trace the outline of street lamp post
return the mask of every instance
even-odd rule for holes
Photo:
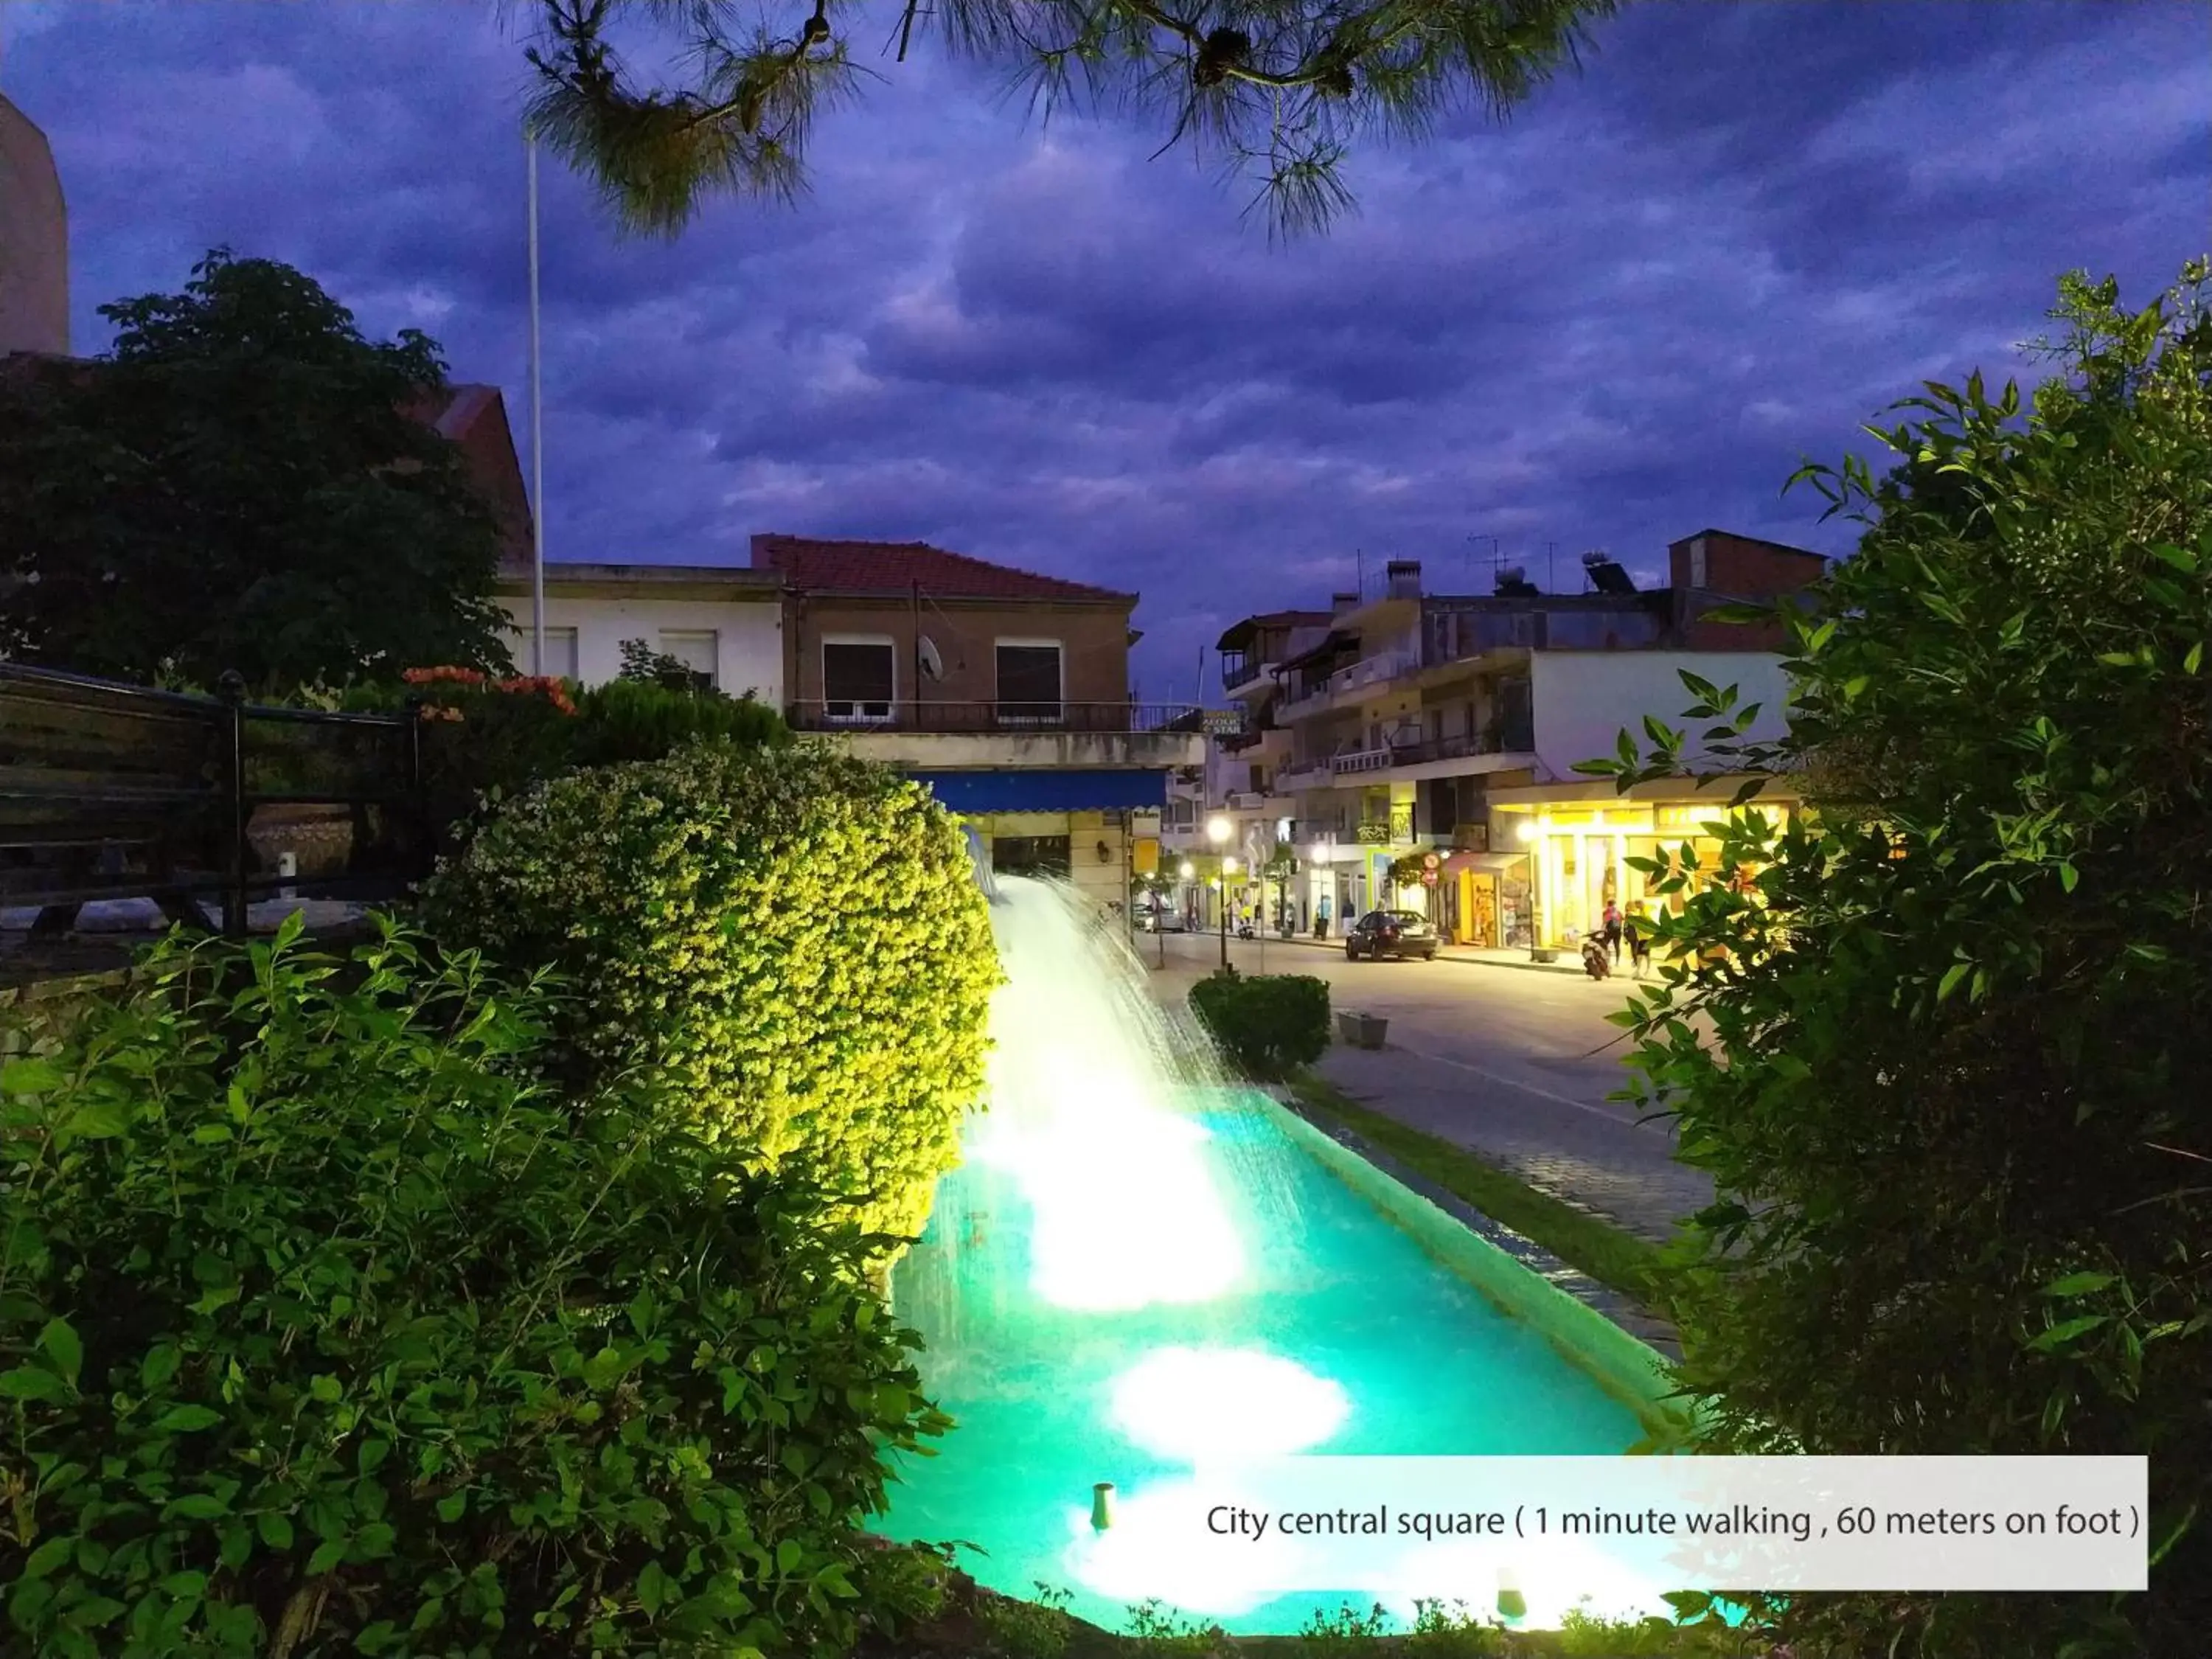
[[[1219,929],[1220,933],[1220,963],[1223,968],[1229,967],[1228,944],[1228,925],[1230,908],[1230,878],[1237,870],[1237,860],[1225,856],[1221,860],[1221,871],[1218,879],[1221,897]]]
[[[1229,966],[1227,942],[1227,876],[1233,862],[1222,854],[1233,832],[1233,827],[1229,819],[1219,814],[1209,818],[1206,826],[1206,837],[1219,856],[1219,899],[1220,964],[1224,969]]]

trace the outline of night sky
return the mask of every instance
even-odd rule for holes
[[[1586,64],[1498,126],[1468,116],[1425,147],[1363,149],[1348,175],[1362,211],[1323,239],[1273,247],[1244,200],[1150,127],[1060,116],[1042,130],[988,73],[924,52],[818,132],[812,194],[795,208],[721,201],[673,244],[619,239],[580,183],[546,161],[543,217],[549,557],[742,563],[755,531],[923,540],[1140,593],[1139,683],[1150,697],[1190,696],[1199,649],[1241,614],[1325,598],[1389,557],[1423,559],[1431,588],[1487,589],[1492,536],[1540,583],[1552,542],[1563,586],[1593,546],[1656,572],[1668,541],[1711,525],[1844,552],[1850,532],[1781,483],[1801,459],[1872,447],[1857,428],[1924,379],[2017,374],[2064,269],[2115,274],[2140,303],[2212,242],[2212,10],[2201,3],[1760,2],[1637,5],[1599,30]],[[216,243],[306,268],[379,333],[419,325],[442,343],[457,378],[500,382],[527,445],[522,40],[531,8],[485,3],[69,5],[0,0],[0,87],[51,135],[71,209],[76,349],[105,347],[98,303],[180,283]]]

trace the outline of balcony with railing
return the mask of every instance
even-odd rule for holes
[[[1225,653],[1223,657],[1221,673],[1224,690],[1232,690],[1259,678],[1267,665],[1256,653]]]
[[[1167,733],[1202,734],[1205,713],[1198,705],[1122,702],[916,701],[876,702],[817,700],[791,703],[786,715],[793,730],[810,732],[899,732],[957,735],[1055,733],[1116,735]]]
[[[1399,768],[1493,755],[1522,755],[1534,751],[1533,728],[1526,720],[1495,722],[1484,732],[1427,738],[1408,735],[1342,749],[1327,757],[1310,757],[1285,763],[1277,772],[1275,790],[1283,793],[1327,787],[1340,780],[1388,772]]]
[[[1279,723],[1289,723],[1330,708],[1346,696],[1415,673],[1423,666],[1422,653],[1416,649],[1397,649],[1364,657],[1334,672],[1324,680],[1311,684],[1291,700],[1278,704],[1275,717]]]
[[[1331,758],[1323,756],[1285,762],[1276,771],[1274,789],[1280,793],[1328,787],[1333,781],[1334,775]]]
[[[937,701],[925,699],[870,704],[832,700],[793,702],[786,714],[794,731],[837,735],[855,755],[890,765],[926,769],[1169,769],[1202,767],[1206,757],[1208,718],[1198,705],[1123,702]]]

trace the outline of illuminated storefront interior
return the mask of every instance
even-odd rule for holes
[[[1689,861],[1693,885],[1701,887],[1753,873],[1723,870],[1713,823],[1728,817],[1737,780],[1723,780],[1700,789],[1687,781],[1644,786],[1624,798],[1608,784],[1547,786],[1494,792],[1492,799],[1493,842],[1527,853],[1528,888],[1534,915],[1527,942],[1538,948],[1571,949],[1583,934],[1601,929],[1606,906],[1617,902],[1625,913],[1655,915],[1664,899],[1651,890],[1659,878],[1636,866],[1634,860]],[[1771,787],[1742,810],[1761,813],[1778,825],[1796,810],[1796,801]]]

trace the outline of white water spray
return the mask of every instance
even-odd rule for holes
[[[1165,1010],[1152,997],[1146,969],[1118,928],[1098,919],[1067,884],[1028,878],[1000,878],[990,915],[1006,980],[993,1001],[986,1106],[964,1134],[967,1161],[1000,1177],[1026,1208],[1025,1295],[1054,1308],[1099,1312],[1204,1303],[1251,1286],[1270,1195],[1287,1192],[1286,1176],[1218,1138],[1200,1118],[1202,1106],[1221,1110],[1227,1085],[1210,1044],[1188,1016]],[[935,1235],[951,1255],[981,1247],[996,1218],[961,1210],[962,1195],[941,1190]]]

